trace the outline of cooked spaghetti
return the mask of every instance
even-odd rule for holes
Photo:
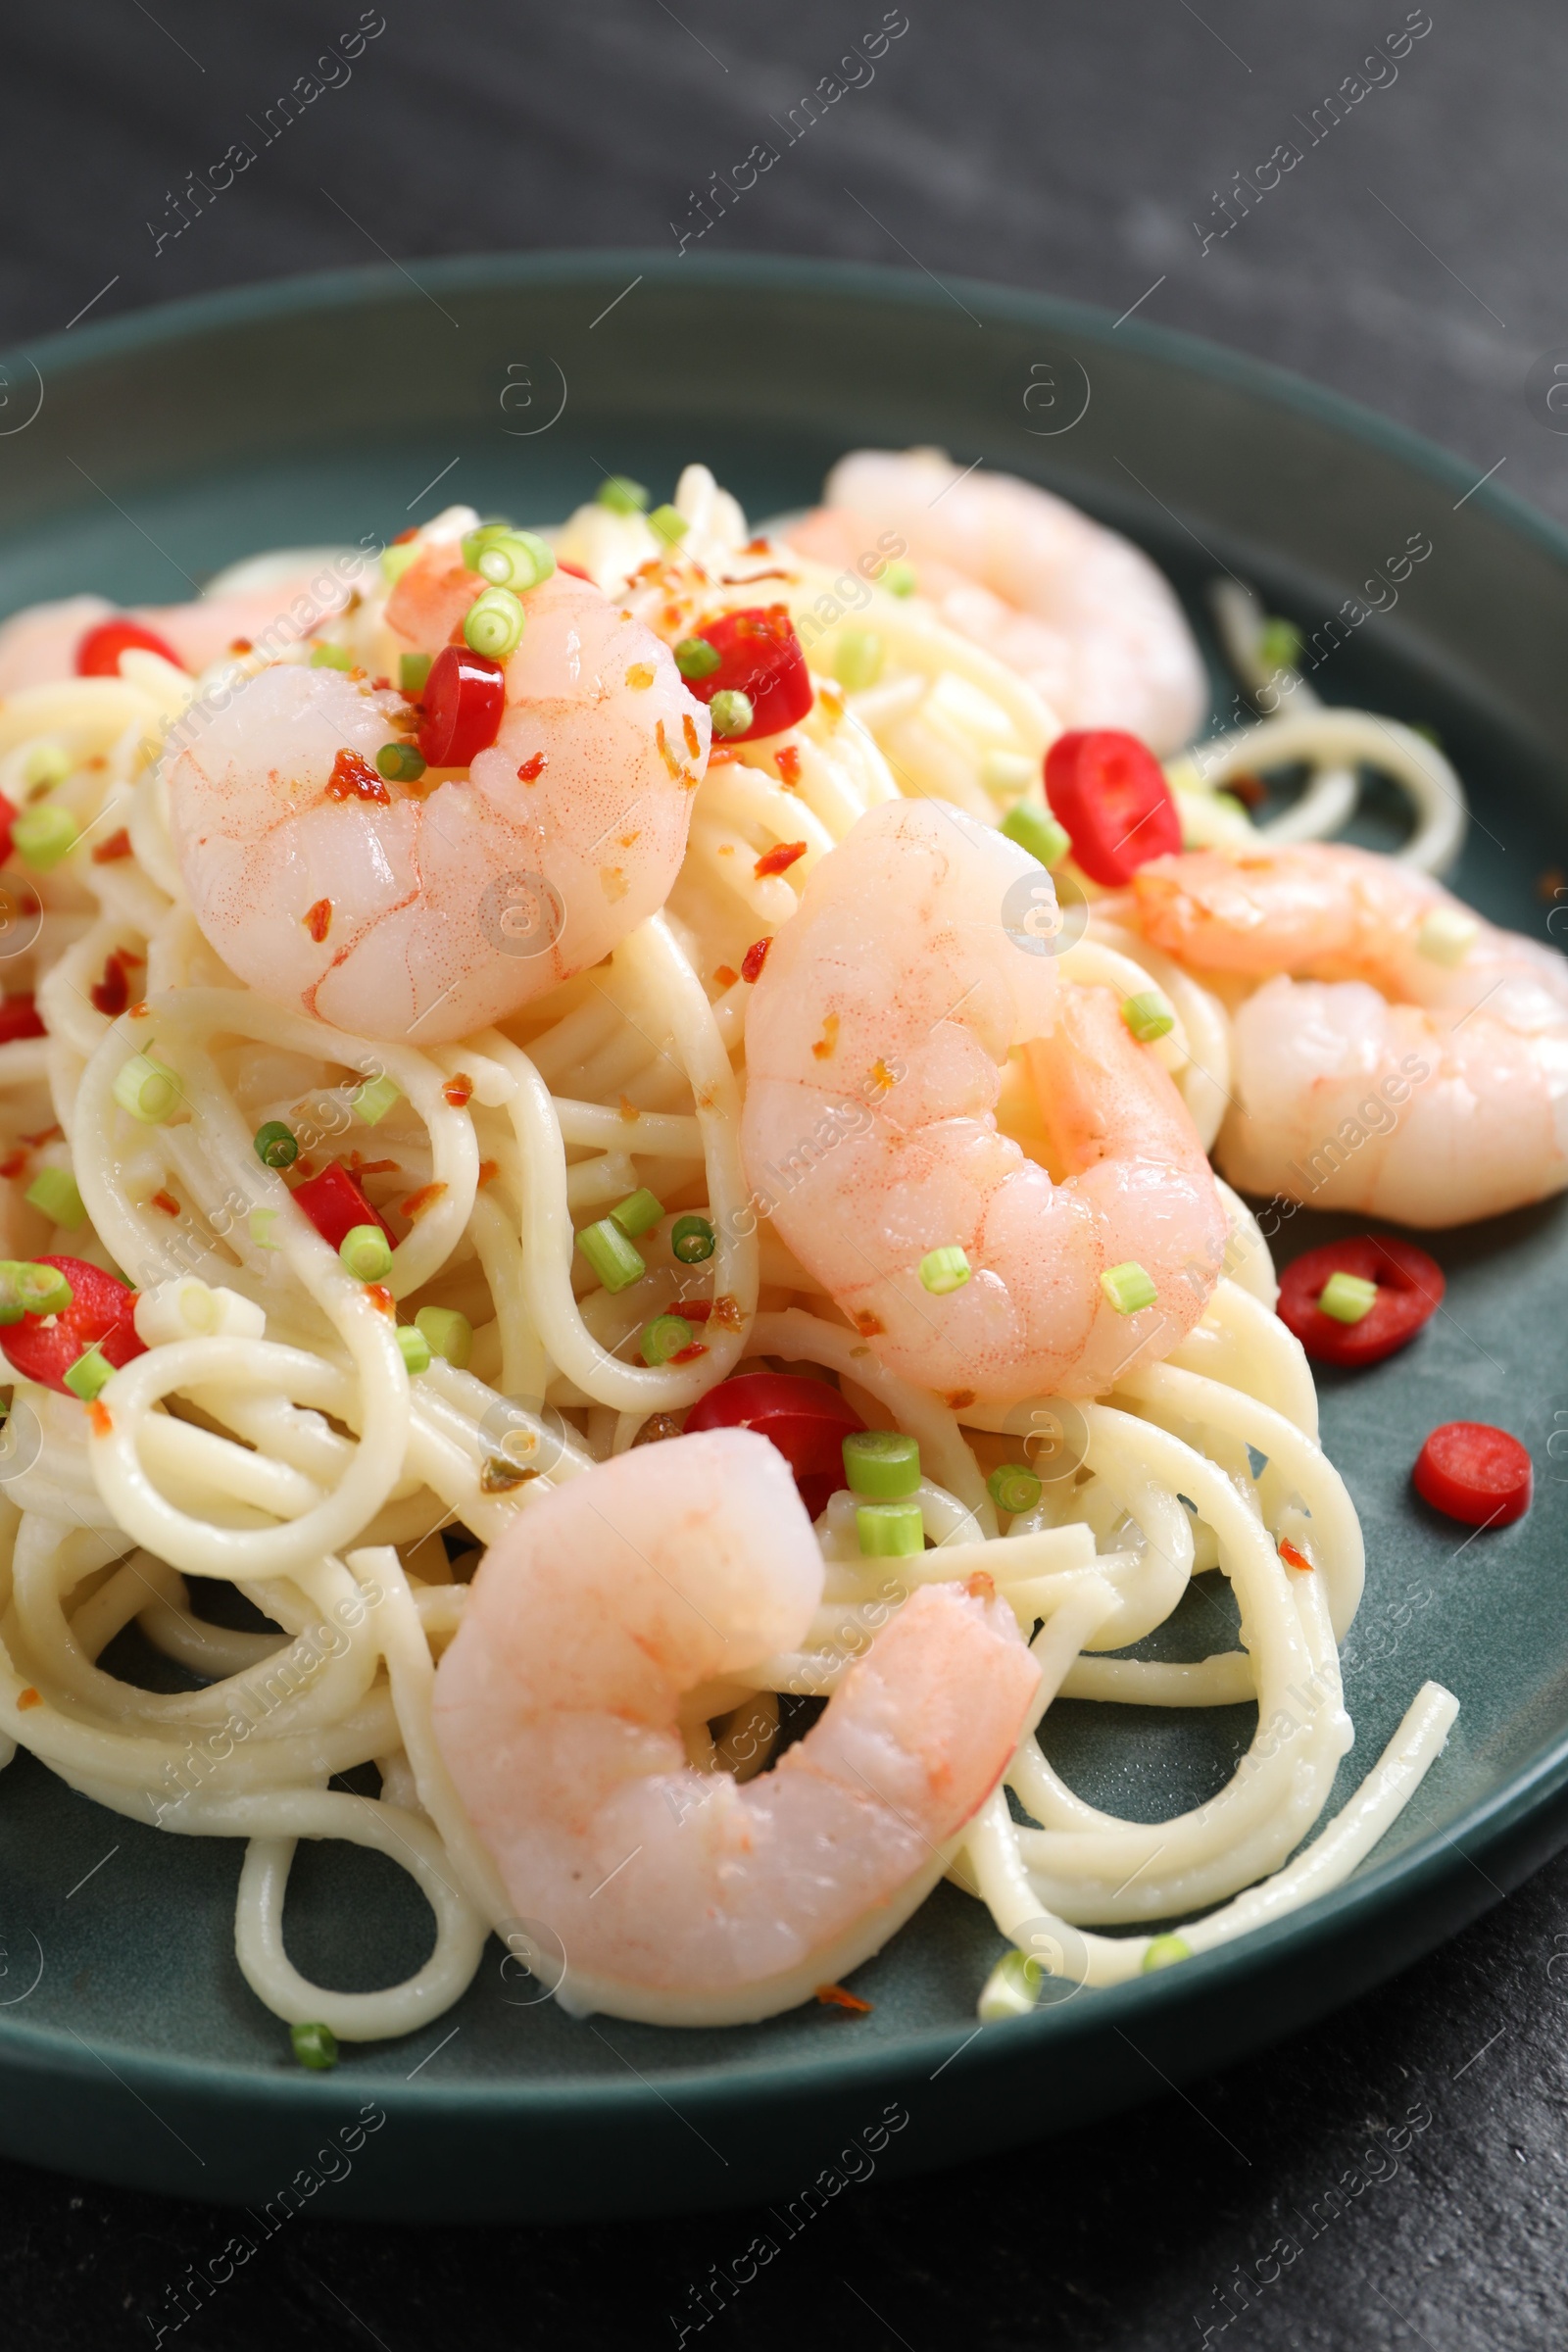
[[[678,1722],[687,1769],[748,1785],[777,1756],[789,1698],[832,1698],[927,1586],[995,1592],[1039,1672],[1010,1762],[961,1829],[930,1849],[1003,1934],[1056,1974],[1099,1984],[1222,1941],[1341,1882],[1385,1832],[1442,1746],[1457,1702],[1427,1684],[1350,1805],[1303,1843],[1351,1740],[1337,1657],[1362,1592],[1362,1536],[1345,1486],[1317,1443],[1316,1398],[1301,1349],[1274,1314],[1268,1250],[1242,1202],[1219,1186],[1217,1244],[1191,1271],[1176,1323],[1093,1376],[989,1397],[886,1361],[885,1325],[811,1267],[798,1186],[744,1147],[748,1007],[806,891],[858,822],[910,800],[962,816],[966,842],[1026,808],[1059,723],[1026,678],[938,616],[895,530],[838,570],[758,536],[699,466],[648,518],[623,484],[552,535],[535,606],[514,554],[484,569],[482,524],[453,509],[398,546],[260,560],[221,576],[206,600],[126,623],[89,599],[24,615],[0,636],[0,791],[11,806],[0,1182],[12,1371],[0,1490],[0,1727],[75,1789],[171,1834],[242,1839],[235,1949],[249,1984],[280,2019],[366,2040],[410,2032],[455,2001],[494,1930],[575,2010],[602,2005],[675,2023],[765,2014],[783,1999],[609,1989],[545,1917],[520,1912],[437,1733],[437,1667],[468,1613],[482,1552],[600,1466],[646,1445],[662,1449],[723,1382],[759,1372],[806,1375],[848,1426],[918,1441],[918,1548],[878,1556],[858,1532],[858,1499],[839,1478],[813,1495],[822,1587],[799,1641],[686,1692]],[[1117,1820],[1083,1801],[1049,1765],[1034,1724],[1057,1693],[1110,1704],[1199,1707],[1255,1702],[1258,1733],[1227,1787],[1196,1810],[1154,1825]],[[1245,765],[1305,760],[1320,775],[1293,825],[1333,829],[1358,760],[1403,779],[1422,811],[1417,863],[1455,847],[1457,781],[1433,747],[1388,721],[1298,706],[1170,769],[1190,846],[1257,842],[1225,786]],[[1069,864],[1051,905],[1085,909],[1050,957],[1056,986],[1154,1006],[1139,1052],[1212,1145],[1230,1091],[1233,1003],[1125,924],[1097,935],[1099,890]],[[426,1896],[434,1947],[409,1981],[370,1993],[307,1983],[287,1958],[282,1926],[290,1860],[300,1837],[366,1845],[399,1864]],[[521,659],[627,664],[625,697],[550,707],[536,749],[511,687],[496,750],[430,735],[430,653],[446,644],[511,562],[528,622]],[[637,650],[724,643],[724,617],[763,609],[808,665],[807,706],[769,733],[688,697],[686,662]],[[1215,1566],[1233,1587],[1242,1644],[1191,1665],[1126,1655],[1173,1614],[1196,1575]],[[132,1621],[191,1687],[155,1693],[98,1662]],[[1049,1163],[1014,1051],[996,1118],[1034,1168]],[[135,1293],[92,1323],[79,1273],[68,1309],[33,1268],[100,1268]],[[600,806],[595,727],[623,727],[628,798]],[[347,913],[366,828],[383,827],[390,880]],[[869,1117],[812,1130],[811,1167],[849,1166]],[[270,1630],[238,1632],[197,1605],[215,1584],[245,1597]],[[559,815],[464,831],[483,791]],[[373,1765],[376,1797],[350,1792],[343,1776]]]

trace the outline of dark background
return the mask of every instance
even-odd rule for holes
[[[906,3],[909,25],[875,71],[702,239],[701,251],[820,254],[1007,281],[1210,336],[1299,370],[1440,439],[1516,494],[1568,520],[1568,440],[1544,429],[1523,395],[1531,361],[1568,338],[1568,161],[1561,128],[1568,21],[1548,0],[1431,0],[1432,31],[1223,241],[1216,193],[1267,157],[1407,12],[1347,0],[1102,0],[1081,7]],[[1057,2347],[1295,2346],[1499,2348],[1563,2342],[1568,1862],[1557,1862],[1455,1943],[1348,2013],[1271,2054],[1094,2131],[907,2185],[854,2187],[704,2332],[713,2346]],[[872,1],[563,0],[553,10],[482,0],[440,11],[392,0],[344,86],[325,92],[205,212],[174,204],[191,171],[204,175],[358,17],[357,6],[54,1],[9,12],[0,115],[0,344],[227,284],[365,262],[488,250],[611,245],[672,251],[711,172],[734,166],[883,13]],[[691,2287],[747,2244],[746,2215],[636,2226],[431,2233],[299,2222],[170,2342],[197,2352],[309,2343],[399,2351],[675,2343]],[[164,2284],[221,2238],[217,2215],[0,2165],[0,2344],[67,2351],[152,2342]],[[1277,2241],[1413,2105],[1433,2121],[1271,2283],[1231,2314],[1215,2297]]]

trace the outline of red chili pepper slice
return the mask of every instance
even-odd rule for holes
[[[753,722],[743,735],[728,739],[734,742],[777,733],[809,713],[814,694],[805,656],[785,606],[729,611],[695,632],[720,655],[720,666],[702,678],[685,680],[689,691],[706,704],[719,691],[743,691],[753,704]]]
[[[350,1230],[362,1224],[376,1224],[395,1248],[396,1242],[391,1227],[369,1201],[356,1180],[337,1162],[331,1162],[316,1175],[293,1188],[292,1198],[329,1246],[337,1250]]]
[[[4,795],[0,793],[0,865],[10,858],[12,852],[12,830],[19,811],[17,807]]]
[[[0,1000],[0,1044],[17,1040],[41,1037],[47,1034],[45,1026],[35,1007],[32,994],[20,994]]]
[[[756,1373],[729,1379],[709,1392],[687,1414],[686,1433],[725,1427],[753,1428],[770,1440],[790,1465],[803,1502],[813,1519],[824,1509],[831,1494],[844,1485],[842,1446],[844,1436],[863,1430],[864,1424],[839,1392],[817,1380],[789,1374]]]
[[[49,1256],[34,1261],[60,1270],[73,1287],[72,1304],[52,1319],[28,1313],[0,1335],[6,1357],[20,1376],[69,1395],[64,1375],[89,1348],[96,1346],[108,1363],[118,1368],[146,1350],[132,1321],[136,1294],[117,1277],[86,1261],[68,1255]]]
[[[1175,804],[1159,762],[1140,738],[1115,729],[1071,730],[1057,737],[1047,753],[1044,775],[1046,795],[1054,814],[1069,833],[1074,860],[1091,879],[1108,888],[1125,884],[1137,868],[1156,856],[1181,850],[1181,826]]]
[[[118,677],[121,656],[127,650],[143,650],[157,654],[181,670],[186,666],[177,651],[162,636],[129,618],[114,617],[87,630],[77,644],[75,659],[76,675]]]
[[[1528,1450],[1510,1434],[1491,1425],[1460,1421],[1435,1428],[1425,1442],[1412,1473],[1415,1489],[1434,1508],[1462,1523],[1478,1527],[1506,1524],[1521,1517],[1531,1505],[1534,1471]]]
[[[464,646],[448,645],[435,658],[420,695],[425,714],[417,739],[419,750],[430,766],[464,766],[496,741],[505,708],[505,672],[502,664]]]
[[[1351,1369],[1378,1362],[1409,1342],[1441,1304],[1446,1288],[1444,1273],[1432,1257],[1410,1243],[1390,1237],[1360,1236],[1322,1246],[1294,1260],[1281,1274],[1277,1313],[1312,1358]],[[1348,1325],[1322,1312],[1317,1301],[1331,1276],[1339,1271],[1377,1283],[1378,1298],[1361,1321]]]

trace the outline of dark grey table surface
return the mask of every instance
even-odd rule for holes
[[[907,3],[908,32],[704,240],[704,249],[837,256],[995,278],[1191,329],[1301,370],[1435,437],[1568,520],[1568,440],[1541,428],[1523,393],[1531,361],[1568,338],[1568,160],[1561,129],[1568,20],[1549,0],[1430,0],[1430,28],[1230,236],[1218,199],[1361,66],[1375,41],[1429,12],[1366,0],[1107,0],[1085,7]],[[856,2344],[867,2352],[1201,2346],[1504,2348],[1562,2344],[1568,2184],[1568,1859],[1559,1859],[1456,1942],[1350,2010],[1267,2055],[1100,2129],[913,2183],[851,2189],[702,2332],[714,2345]],[[201,289],[387,257],[600,244],[672,250],[710,174],[738,161],[884,15],[880,3],[597,0],[336,11],[302,0],[203,9],[195,0],[60,0],[9,12],[0,109],[0,344]],[[649,2225],[419,2232],[299,2221],[169,2341],[199,2352],[265,2352],[288,2342],[411,2352],[697,2341],[692,2290],[748,2242],[746,2215]],[[155,2342],[165,2286],[222,2240],[218,2214],[0,2165],[0,2345],[73,2350]],[[181,216],[179,193],[354,25],[385,26],[220,202]],[[1432,2120],[1401,2148],[1382,2133],[1414,2107]]]

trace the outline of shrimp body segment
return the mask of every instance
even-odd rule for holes
[[[920,1587],[839,1684],[820,1722],[769,1771],[743,1785],[688,1766],[678,1727],[683,1696],[803,1642],[824,1584],[821,1552],[784,1458],[757,1432],[723,1429],[636,1448],[543,1496],[490,1550],[475,1577],[469,1609],[435,1677],[435,1734],[459,1793],[521,1921],[556,1937],[565,1953],[563,2005],[677,2026],[754,2021],[794,2005],[874,1953],[925,1896],[1026,1730],[1040,1676],[1005,1604],[946,1584]]]
[[[1128,901],[1112,903],[1150,942],[1231,994],[1255,981],[1232,1010],[1233,1101],[1215,1147],[1222,1172],[1239,1188],[1435,1228],[1487,1216],[1546,1197],[1568,1186],[1568,965],[1558,951],[1481,921],[1434,881],[1389,858],[1344,845],[1307,844],[1238,858],[1207,851],[1155,859],[1137,873]]]
[[[1202,661],[1172,589],[1141,550],[1054,494],[1015,477],[961,469],[936,450],[853,452],[835,466],[824,487],[824,506],[789,531],[790,542],[807,556],[841,568],[876,545],[878,533],[892,527],[906,542],[921,594],[934,603],[943,620],[1025,677],[1066,728],[1113,726],[1136,733],[1162,755],[1190,741],[1209,707]]]
[[[377,753],[407,741],[408,704],[337,670],[277,663],[254,675],[166,765],[171,834],[197,920],[210,943],[239,978],[268,996],[363,1035],[437,1045],[498,1019],[606,956],[625,933],[662,906],[678,871],[710,736],[708,710],[687,692],[666,647],[585,583],[559,573],[528,594],[523,640],[505,665],[505,707],[496,741],[465,769],[434,769],[411,784],[378,775]]]
[[[1018,912],[1051,888],[1042,867],[1003,835],[937,801],[898,801],[871,809],[810,874],[799,912],[777,935],[749,1005],[742,1143],[749,1182],[777,1231],[893,1370],[960,1403],[1104,1392],[1121,1372],[1170,1352],[1199,1318],[1221,1264],[1227,1223],[1213,1177],[1185,1104],[1152,1052],[1132,1039],[1112,991],[1067,983]],[[1004,1063],[1023,1048],[1053,1173],[997,1127]],[[1101,1277],[1132,1262],[1154,1282],[1154,1304],[1119,1312]],[[957,1247],[970,1267],[962,1286],[934,1296],[919,1272],[931,1252]]]

